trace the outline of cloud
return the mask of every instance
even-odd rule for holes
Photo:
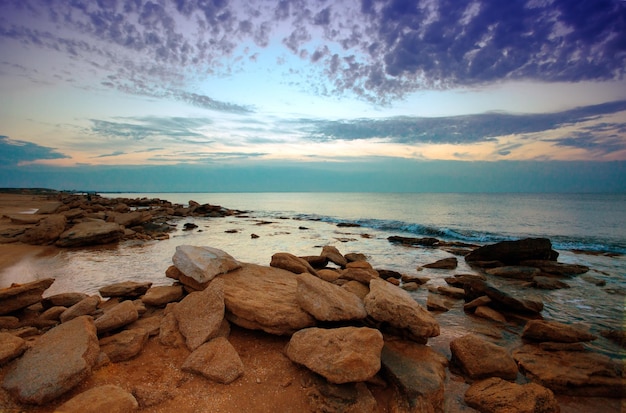
[[[87,132],[92,135],[114,138],[128,139],[136,141],[141,141],[149,138],[160,137],[168,137],[178,141],[182,141],[190,143],[205,143],[213,142],[198,130],[212,123],[210,119],[204,118],[164,117],[125,117],[112,120],[91,119],[92,125]]]
[[[50,159],[59,159],[70,158],[66,155],[58,152],[56,149],[35,144],[34,143],[11,139],[6,136],[0,135],[0,163],[5,167],[15,166],[39,160]]]
[[[574,6],[570,0],[535,1],[463,0],[369,0],[332,3],[302,0],[258,1],[233,0],[229,1],[179,0],[172,2],[137,0],[131,2],[76,0],[69,2],[54,2],[43,0],[2,1],[0,8],[0,37],[62,54],[97,69],[106,87],[128,88],[128,93],[151,93],[155,96],[177,99],[208,109],[243,113],[251,108],[218,101],[197,92],[190,86],[204,74],[227,75],[238,69],[238,62],[256,63],[245,50],[251,44],[259,48],[282,47],[280,52],[310,63],[306,80],[286,79],[324,94],[353,95],[378,104],[385,104],[420,89],[471,87],[509,80],[530,80],[552,82],[575,82],[589,80],[612,80],[622,78],[626,70],[626,2],[615,0],[579,1]],[[156,91],[146,89],[145,84],[160,84]],[[117,81],[104,80],[110,74],[117,76]]]

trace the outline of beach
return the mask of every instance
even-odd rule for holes
[[[320,389],[317,376],[304,367],[294,363],[285,356],[284,350],[289,342],[289,335],[273,335],[232,325],[227,339],[238,353],[246,372],[231,384],[216,383],[195,374],[181,371],[180,367],[191,352],[186,348],[162,346],[155,336],[149,338],[138,355],[128,360],[104,365],[94,370],[92,375],[70,391],[44,406],[28,406],[29,411],[48,412],[85,390],[104,384],[114,384],[129,391],[142,400],[142,411],[166,412],[171,411],[311,411],[311,394]],[[289,231],[265,223],[251,212],[236,216],[227,215],[219,218],[196,218],[192,220],[187,216],[176,218],[178,228],[162,241],[133,239],[119,242],[113,247],[78,247],[69,249],[46,245],[28,245],[18,241],[0,245],[0,267],[5,275],[0,288],[8,287],[6,279],[16,282],[16,268],[37,268],[27,276],[41,273],[47,264],[60,262],[71,263],[70,256],[76,255],[99,271],[106,271],[109,262],[101,257],[120,256],[126,248],[139,257],[145,241],[148,252],[169,247],[167,260],[171,258],[175,249],[172,240],[195,244],[205,239],[192,238],[203,233],[182,232],[181,225],[193,221],[203,229],[224,238],[228,227],[236,231],[224,244],[236,246],[239,241],[253,242],[249,230],[255,228],[259,240],[274,238],[293,239],[290,252],[301,256],[305,250],[314,255],[311,245],[325,245],[323,224],[318,221],[295,221]],[[499,326],[491,321],[469,319],[463,312],[460,300],[450,311],[433,314],[442,327],[441,334],[429,340],[429,346],[450,358],[450,342],[471,329],[497,340]],[[621,411],[621,401],[615,398],[556,395],[562,412]],[[445,412],[476,411],[464,404],[463,395],[470,385],[463,375],[446,368],[445,385]],[[0,215],[4,216],[33,211],[56,200],[48,196],[1,194],[0,199]],[[369,380],[367,387],[376,401],[377,411],[392,411],[395,387],[381,378]],[[100,285],[88,284],[83,288],[70,289],[68,282],[62,284],[63,290],[49,290],[55,294],[75,291],[93,293],[106,284],[138,278],[126,273],[98,281]],[[521,323],[518,319],[500,333],[500,342],[510,349],[519,344],[519,339],[510,338],[521,333]],[[347,227],[337,230],[333,222],[334,238],[364,239],[372,234],[367,228]],[[150,269],[157,284],[165,286],[174,282],[165,276],[168,265],[160,257]],[[9,409],[25,408],[2,389],[0,405]],[[312,228],[319,233],[304,245],[292,231],[309,231],[301,227]],[[450,254],[444,249],[426,249],[423,258],[434,261]],[[164,308],[148,307],[140,318],[163,317]],[[599,348],[602,353],[619,352],[618,348],[603,341]],[[6,233],[15,225],[3,217],[0,228]],[[443,274],[441,269],[425,269],[418,272],[422,274]],[[419,301],[431,292],[420,286],[421,293],[415,295]],[[466,263],[459,259],[460,273],[471,270]],[[336,239],[332,242],[345,250],[346,243]],[[69,265],[57,267],[52,264],[50,273],[55,273],[55,268],[72,269]],[[101,303],[105,311],[116,302],[113,298],[111,304]],[[7,369],[0,370],[0,381],[4,378]],[[284,226],[293,222],[284,220],[277,223]],[[32,344],[38,333],[26,340]],[[228,251],[238,258],[236,249]],[[398,267],[406,267],[400,258]],[[256,264],[268,265],[269,255],[265,262]],[[289,251],[289,244],[285,241],[285,250]],[[94,261],[94,254],[101,258]]]

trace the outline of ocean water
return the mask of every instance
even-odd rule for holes
[[[412,294],[424,307],[429,288],[445,284],[444,278],[455,274],[476,272],[459,257],[459,267],[454,271],[425,269],[420,266],[452,255],[442,249],[406,247],[388,242],[388,236],[432,237],[481,245],[494,242],[529,237],[546,237],[551,239],[561,262],[585,264],[591,268],[588,274],[604,282],[605,286],[597,286],[580,277],[564,280],[572,288],[557,290],[537,290],[525,287],[513,281],[493,281],[518,295],[541,297],[545,306],[542,316],[546,319],[586,325],[596,334],[607,328],[625,329],[624,307],[626,292],[626,194],[400,194],[354,193],[124,193],[104,195],[110,197],[142,197],[166,199],[175,203],[187,204],[189,200],[247,211],[242,217],[208,218],[187,217],[172,221],[177,227],[168,240],[149,242],[128,241],[118,245],[57,251],[53,255],[26,260],[0,273],[2,285],[46,277],[57,279],[46,294],[71,291],[94,293],[103,285],[125,280],[150,281],[157,285],[172,284],[164,275],[177,245],[187,244],[220,248],[240,261],[268,265],[274,252],[288,252],[298,255],[318,255],[324,245],[335,245],[342,253],[357,252],[365,254],[375,268],[395,270],[405,274],[429,277],[430,281]],[[442,327],[442,335],[428,342],[446,352],[448,340],[471,331],[489,331],[490,323],[464,315],[460,299],[451,311],[436,315]],[[602,336],[589,346],[600,352],[616,357],[623,357],[625,352]],[[522,322],[511,325],[501,333],[504,345],[516,346],[515,338],[523,326]],[[192,231],[182,231],[185,222],[193,222],[199,227]],[[337,223],[354,223],[359,227],[339,227]]]

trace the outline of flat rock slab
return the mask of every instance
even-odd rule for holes
[[[193,279],[199,283],[205,283],[220,274],[225,274],[240,267],[240,263],[227,253],[219,249],[208,247],[202,247],[187,245],[176,246],[175,253],[172,259],[174,265],[185,275]]]
[[[244,365],[235,349],[225,337],[218,337],[202,345],[189,355],[183,364],[182,370],[199,374],[211,380],[226,384],[233,382],[244,373]]]
[[[50,308],[56,306],[60,306],[68,308],[74,305],[84,299],[90,296],[84,293],[73,292],[75,293],[61,293],[46,297],[43,298],[41,302],[45,309]]]
[[[14,359],[22,354],[26,349],[26,341],[19,337],[13,335],[9,333],[0,332],[0,367],[9,361]]]
[[[51,215],[41,220],[36,226],[27,229],[18,239],[21,242],[34,245],[45,245],[54,243],[65,230],[67,220],[65,216],[61,215]]]
[[[100,298],[94,295],[83,299],[66,310],[60,315],[60,321],[63,323],[80,316],[93,314],[97,308],[100,303]]]
[[[480,379],[490,377],[499,377],[508,380],[515,380],[518,373],[518,369],[515,361],[506,349],[479,337],[473,334],[469,334],[462,337],[455,339],[450,342],[450,347],[452,355],[452,362],[459,366],[468,377],[472,379]]]
[[[537,268],[532,267],[528,266],[505,266],[501,267],[497,267],[486,270],[486,273],[494,276],[513,279],[524,280],[533,280],[534,277],[540,275],[542,271]]]
[[[444,387],[446,375],[447,358],[429,347],[408,341],[397,341],[386,342],[381,354],[382,370],[385,377],[397,386],[402,396],[402,408],[398,411],[417,412],[444,412]]]
[[[423,268],[438,269],[448,269],[448,270],[457,268],[458,262],[456,257],[451,257],[443,259],[424,265]]]
[[[143,282],[125,281],[102,287],[98,291],[102,297],[124,297],[133,298],[142,296],[152,286],[152,282]]]
[[[304,273],[297,276],[297,301],[300,306],[319,321],[333,321],[356,320],[364,319],[367,315],[365,308],[361,299],[354,294],[336,285],[330,283],[308,273]]]
[[[337,384],[366,381],[374,376],[379,370],[381,366],[381,352],[384,344],[382,335],[378,330],[365,327],[343,327],[333,329],[307,328],[294,333],[285,350],[287,356],[296,363],[301,364],[324,377],[330,382]]]
[[[518,363],[523,373],[534,382],[549,388],[555,393],[575,396],[592,397],[603,397],[622,398],[626,397],[626,382],[624,378],[623,363],[615,361],[606,356],[596,353],[576,351],[546,351],[535,345],[527,344],[513,352],[513,357]]]
[[[123,227],[116,223],[97,220],[80,222],[61,234],[55,244],[57,247],[73,247],[103,244],[118,242],[124,234]]]
[[[48,278],[23,284],[16,284],[9,287],[0,289],[0,315],[8,314],[14,311],[24,308],[41,301],[44,291],[50,287],[55,280],[51,278]]]
[[[551,342],[570,343],[594,341],[597,337],[581,327],[567,325],[559,322],[542,320],[530,320],[526,325],[522,333],[522,338],[529,340],[543,342]]]
[[[159,307],[164,306],[171,302],[176,302],[182,299],[184,293],[182,285],[173,285],[171,286],[155,286],[150,288],[141,299],[144,304]]]
[[[99,334],[112,331],[134,322],[139,318],[139,314],[135,305],[131,300],[121,301],[120,303],[105,311],[104,314],[95,320],[95,325]]]
[[[500,378],[490,378],[472,384],[465,394],[464,399],[469,406],[474,408],[483,413],[498,413],[502,412],[521,413],[560,413],[560,407],[552,392],[548,389],[542,386],[532,383],[521,385],[515,383],[511,383]]]
[[[54,413],[100,413],[104,412],[111,413],[124,413],[133,411],[138,409],[138,403],[134,396],[130,393],[118,386],[112,385],[102,385],[88,390],[74,397],[57,408]]]
[[[300,307],[297,300],[297,278],[294,273],[278,268],[261,266],[252,264],[243,264],[241,268],[218,277],[224,281],[224,300],[226,308],[226,316],[228,320],[241,327],[250,329],[266,331],[271,334],[284,335],[289,335],[301,329],[313,326],[316,322],[314,318]]]
[[[175,306],[173,312],[178,322],[178,329],[185,338],[187,346],[192,352],[205,342],[217,336],[225,314],[224,293],[224,281],[221,279],[214,279],[205,290],[191,293]]]
[[[416,340],[425,342],[428,337],[438,336],[440,332],[439,325],[432,315],[425,309],[418,304],[409,293],[397,287],[382,279],[372,279],[370,282],[370,291],[364,300],[367,314],[377,321],[387,323],[393,327],[401,330],[405,330]]]
[[[2,387],[23,403],[38,404],[44,404],[58,397],[71,389],[90,376],[100,352],[95,326],[91,317],[79,317],[60,325],[50,330],[39,338],[32,347],[25,352],[23,356],[15,361],[9,368],[3,382]]]
[[[148,331],[141,329],[135,329],[131,330],[125,330],[117,334],[103,338],[99,342],[101,351],[107,354],[111,362],[119,362],[128,360],[133,358],[140,353],[148,339],[149,335]]]

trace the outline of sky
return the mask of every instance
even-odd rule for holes
[[[0,0],[0,187],[43,187],[72,190],[171,192],[178,191],[333,191],[626,192],[626,0],[617,0],[179,0]]]

